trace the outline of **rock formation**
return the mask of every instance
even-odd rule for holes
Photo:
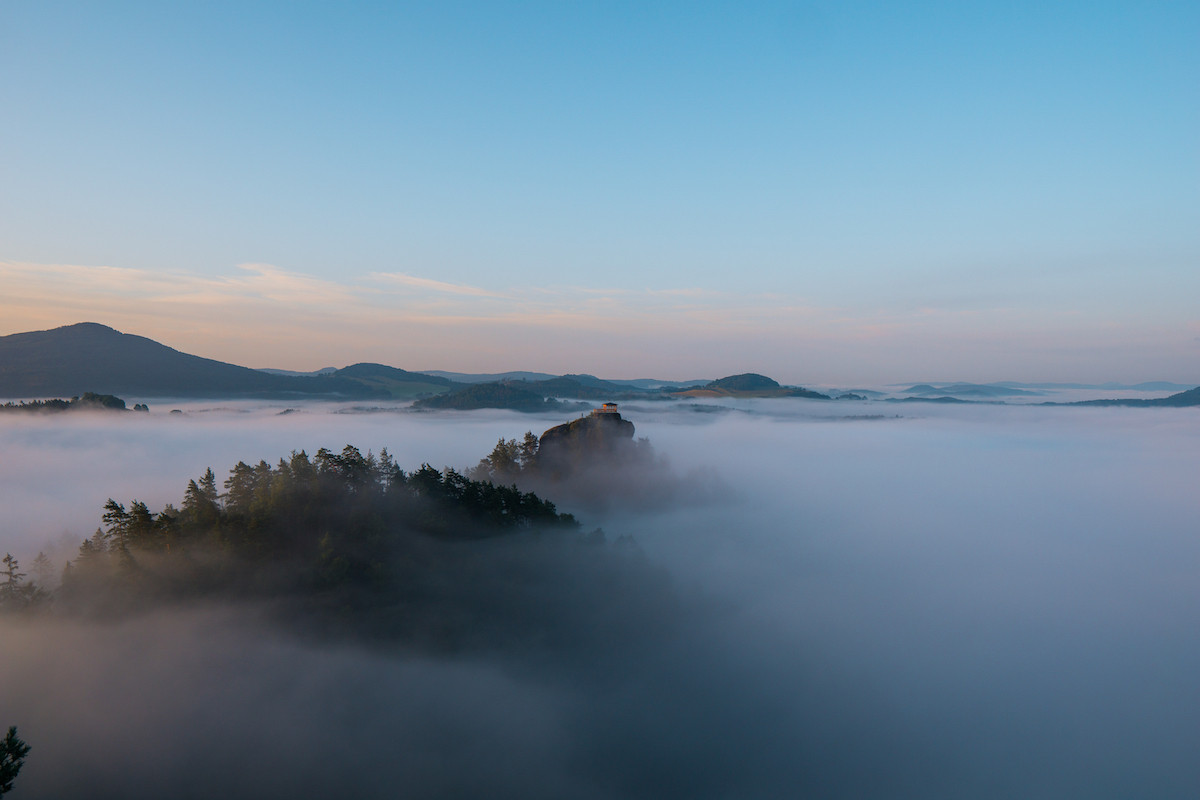
[[[560,479],[587,468],[602,467],[607,464],[615,466],[633,456],[635,448],[634,438],[635,428],[633,423],[622,418],[611,403],[589,415],[549,429],[539,439],[536,470],[545,477]]]

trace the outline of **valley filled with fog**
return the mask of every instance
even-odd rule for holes
[[[302,794],[365,797],[878,797],[947,798],[1193,796],[1200,787],[1195,768],[1200,591],[1200,425],[1194,408],[1103,408],[826,402],[779,400],[622,403],[621,412],[654,447],[659,472],[603,483],[577,507],[546,494],[583,523],[580,535],[602,526],[609,542],[632,536],[641,568],[624,579],[594,578],[610,612],[567,649],[497,645],[437,653],[278,629],[258,608],[211,604],[94,622],[44,617],[0,619],[0,726],[16,725],[33,749],[16,787],[19,797],[282,797]],[[274,463],[294,450],[387,449],[401,467],[472,468],[501,439],[542,432],[568,417],[500,412],[416,412],[341,404],[171,402],[150,399],[151,414],[70,414],[0,418],[0,548],[27,566],[43,550],[59,568],[97,527],[105,500],[143,500],[153,511],[181,500],[187,482],[212,467],[220,483],[237,461]],[[554,613],[564,629],[589,611],[567,606]],[[584,569],[562,580],[592,581]]]

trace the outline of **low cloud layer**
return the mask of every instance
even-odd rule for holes
[[[1200,439],[1191,409],[905,408],[903,417],[872,418],[881,406],[765,401],[714,414],[652,406],[629,413],[678,476],[710,469],[730,491],[708,503],[683,502],[583,520],[635,538],[649,564],[670,579],[670,594],[610,589],[618,625],[593,629],[566,650],[496,646],[440,655],[294,635],[252,608],[199,608],[90,625],[68,620],[0,623],[0,725],[16,724],[34,749],[16,785],[21,797],[277,797],[313,794],[371,797],[834,797],[1193,796],[1199,788],[1193,765],[1200,641],[1193,633],[1200,563],[1195,486]],[[265,405],[145,416],[1,420],[3,547],[26,559],[70,530],[73,544],[96,527],[104,498],[178,501],[188,477],[297,449],[387,446],[402,465],[472,466],[497,440],[560,421],[509,414],[340,414],[338,406],[314,406],[281,418]],[[670,620],[652,636],[630,635],[646,617]]]

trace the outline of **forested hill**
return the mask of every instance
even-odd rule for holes
[[[703,386],[672,393],[678,397],[788,397],[814,399],[831,399],[830,396],[801,387],[785,387],[769,377],[755,373],[744,373],[715,380]]]
[[[187,485],[178,509],[170,505],[155,514],[142,502],[105,504],[102,527],[82,545],[57,590],[45,591],[32,582],[0,584],[0,611],[115,617],[153,609],[199,604],[244,604],[305,635],[390,642],[424,650],[501,649],[591,653],[591,644],[601,640],[617,648],[662,634],[673,622],[673,591],[669,579],[624,536],[609,544],[599,530],[583,535],[576,520],[534,494],[425,465],[407,474],[384,452],[364,454],[349,445],[338,452],[294,453],[276,465],[237,463],[221,487],[211,470]]]
[[[1174,394],[1167,397],[1150,399],[1107,399],[1084,401],[1067,404],[1068,405],[1115,406],[1148,407],[1193,407],[1200,406],[1200,386],[1192,389]]]
[[[447,393],[419,399],[413,405],[414,409],[437,410],[473,410],[487,408],[500,408],[528,412],[541,412],[562,409],[562,404],[542,392],[531,389],[525,382],[503,382],[472,384]]]
[[[298,395],[362,397],[379,396],[380,390],[357,380],[336,376],[291,376],[277,375],[180,352],[145,337],[126,334],[96,323],[82,323],[49,330],[0,336],[0,397],[20,398],[81,395],[86,392],[147,397],[253,397]]]
[[[418,373],[375,363],[359,363],[334,371],[330,377],[337,379],[349,379],[398,399],[445,392],[456,385],[446,378]]]
[[[297,451],[274,464],[238,462],[222,484],[211,469],[186,484],[180,502],[155,511],[140,501],[107,500],[100,525],[63,568],[60,585],[52,578],[58,567],[42,552],[28,566],[32,580],[9,553],[0,572],[0,613],[118,618],[164,608],[242,606],[307,636],[378,640],[438,651],[471,647],[536,649],[584,646],[602,640],[611,645],[659,635],[672,621],[673,591],[665,574],[648,562],[626,536],[609,545],[600,529],[582,535],[577,520],[534,492],[426,464],[409,473],[399,468],[386,450],[365,454],[349,444],[339,452],[321,449],[312,457]]]
[[[82,396],[76,396],[69,399],[55,398],[15,403],[10,401],[0,405],[0,413],[55,413],[69,411],[110,411],[122,412],[130,410],[123,399],[112,395],[102,395],[86,391]],[[135,404],[132,410],[145,412],[149,410],[145,404]]]
[[[340,453],[322,449],[313,457],[294,452],[274,465],[237,463],[221,487],[212,469],[188,484],[178,507],[170,505],[156,512],[137,499],[127,504],[110,499],[103,508],[102,525],[64,569],[61,587],[52,593],[34,584],[0,583],[0,611],[53,607],[66,613],[111,614],[197,599],[287,601],[311,611],[323,609],[337,618],[357,609],[375,624],[400,625],[393,633],[405,636],[407,624],[439,624],[450,602],[456,615],[481,611],[461,606],[482,580],[471,572],[487,568],[479,559],[497,558],[485,543],[541,531],[552,538],[578,531],[576,520],[532,493],[469,478],[452,469],[437,470],[426,464],[410,474],[399,468],[384,449],[377,455],[346,446]],[[512,592],[512,587],[495,586],[497,592]]]

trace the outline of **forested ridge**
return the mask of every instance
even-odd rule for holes
[[[92,410],[123,411],[128,410],[124,400],[113,395],[85,392],[85,394],[68,399],[56,398],[15,402],[11,401],[0,404],[0,412],[58,412],[72,410]],[[148,411],[148,407],[143,404],[135,404],[133,411]]]
[[[529,412],[550,411],[563,407],[560,402],[519,382],[492,382],[470,385],[447,393],[419,399],[413,403],[413,409],[454,410],[471,410],[485,408],[502,408]]]
[[[583,535],[575,518],[533,493],[424,464],[410,473],[400,469],[385,449],[374,455],[348,445],[339,452],[321,449],[312,458],[301,450],[275,463],[236,464],[221,484],[212,469],[187,484],[180,504],[154,512],[143,501],[105,503],[100,525],[63,569],[56,587],[53,567],[41,553],[32,566],[35,578],[29,581],[14,557],[8,556],[0,573],[0,611],[107,618],[197,602],[264,603],[295,624],[330,635],[383,638],[436,648],[458,648],[471,643],[508,646],[519,640],[546,646],[587,637],[596,626],[631,631],[658,624],[628,605],[640,597],[670,595],[666,580],[626,538],[609,545],[599,530]]]
[[[384,448],[378,455],[347,445],[340,453],[322,449],[312,458],[301,450],[276,463],[236,464],[220,488],[213,470],[188,482],[179,508],[171,505],[156,513],[138,499],[126,504],[110,498],[103,508],[102,523],[63,570],[61,585],[51,593],[42,554],[35,565],[40,580],[26,582],[17,562],[9,555],[0,576],[0,601],[7,609],[53,605],[68,610],[104,611],[200,595],[249,596],[285,593],[313,595],[392,590],[403,576],[404,566],[433,555],[437,545],[507,536],[519,533],[578,531],[579,525],[571,515],[558,513],[553,503],[512,487],[471,479],[450,468],[439,471],[427,464],[410,473],[401,470]]]

